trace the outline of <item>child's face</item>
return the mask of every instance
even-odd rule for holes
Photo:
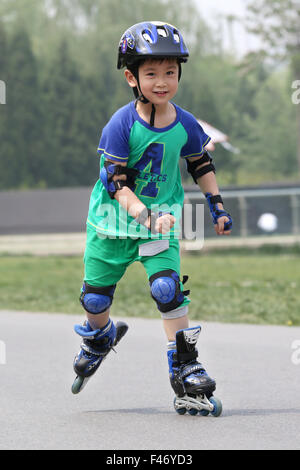
[[[166,59],[161,61],[153,60],[147,60],[144,64],[139,67],[139,79],[142,92],[145,97],[152,103],[156,105],[165,104],[173,98],[177,92],[178,84],[179,66],[176,59],[167,60]]]

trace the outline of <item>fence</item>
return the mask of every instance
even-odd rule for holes
[[[280,235],[300,235],[300,187],[286,188],[254,189],[223,190],[222,195],[225,207],[232,216],[234,223],[233,237],[241,237],[245,238],[253,236]],[[185,202],[192,204],[194,208],[198,204],[203,204],[205,201],[203,195],[195,191],[185,193]],[[204,217],[204,235],[205,239],[216,236],[211,228],[211,218],[206,204],[205,203]]]
[[[186,188],[185,195],[185,202],[188,208],[184,213],[182,227],[183,240],[182,245],[183,249],[192,250],[211,249],[235,246],[251,246],[256,247],[267,243],[274,244],[300,244],[300,187],[294,187],[259,189],[225,189],[221,191],[225,206],[235,222],[231,237],[217,237],[213,228],[210,214],[204,196],[196,187]],[[0,253],[63,254],[77,254],[83,252],[85,243],[85,224],[91,188],[74,188],[72,189],[59,189],[18,192],[10,191],[0,193]],[[204,224],[201,222],[201,237],[196,241],[183,236],[199,227],[196,215],[196,204],[203,204],[200,213],[204,218]],[[190,226],[185,231],[185,222]]]

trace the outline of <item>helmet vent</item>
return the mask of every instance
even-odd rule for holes
[[[157,32],[159,36],[163,37],[167,37],[168,35],[168,33],[165,28],[161,27],[159,27],[158,29],[157,27]]]
[[[176,43],[180,43],[180,37],[177,31],[175,29],[173,33],[174,40]]]
[[[149,33],[150,32],[144,31],[143,31],[142,35],[145,41],[151,44],[153,44],[154,40],[153,42],[153,39]]]

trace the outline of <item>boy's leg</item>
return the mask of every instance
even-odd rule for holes
[[[103,328],[108,323],[110,314],[110,306],[113,300],[114,291],[118,282],[125,273],[127,266],[127,260],[124,256],[124,241],[118,239],[98,238],[96,231],[88,227],[87,232],[87,240],[84,261],[85,270],[84,275],[84,282],[80,299],[82,305],[86,312],[86,316],[89,323],[94,329]]]
[[[141,259],[147,271],[151,287],[151,293],[162,315],[164,329],[168,340],[167,353],[169,368],[169,374],[171,385],[176,395],[175,408],[180,414],[188,409],[192,415],[201,410],[209,410],[214,408],[206,400],[198,399],[198,394],[211,396],[216,386],[215,381],[209,377],[204,368],[197,360],[198,353],[196,345],[201,328],[197,327],[190,328],[187,313],[189,300],[184,294],[182,286],[179,280],[180,267],[179,246],[178,240],[170,240],[168,249],[152,257]],[[222,408],[218,407],[218,414]]]
[[[87,320],[83,325],[75,325],[75,332],[83,338],[80,350],[74,361],[74,370],[77,375],[72,387],[72,392],[76,394],[81,391],[91,376],[96,372],[102,361],[114,346],[117,344],[127,331],[128,327],[124,322],[117,322],[116,326],[110,318],[110,310],[116,285],[125,272],[127,265],[127,260],[120,256],[124,251],[124,247],[121,247],[118,239],[114,240],[98,238],[96,232],[88,230],[86,250],[84,259],[85,267],[84,281],[80,298],[81,303],[86,312]]]
[[[179,318],[171,319],[163,319],[163,324],[166,335],[169,342],[172,342],[176,340],[176,335],[177,331],[185,329],[189,327],[189,324],[188,315]]]
[[[160,252],[153,255],[141,256],[140,260],[146,270],[149,281],[151,294],[157,305],[162,317],[164,329],[169,342],[175,339],[176,331],[188,327],[188,304],[191,302],[184,291],[183,284],[180,280],[180,252],[179,241],[171,238],[168,242],[169,246]],[[152,246],[155,247],[151,249],[151,241],[149,244],[141,243],[140,248],[140,253],[147,251],[149,255],[152,252],[158,251],[159,244],[155,245],[156,241]]]
[[[86,314],[88,322],[92,328],[94,330],[101,329],[106,326],[109,320],[110,315],[110,311],[109,309],[104,312],[98,315],[92,314],[86,311]]]

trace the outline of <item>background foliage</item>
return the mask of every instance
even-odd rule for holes
[[[244,250],[221,251],[216,254],[186,256],[182,257],[182,272],[189,274],[187,288],[191,290],[189,310],[189,319],[194,320],[238,323],[300,325],[300,293],[299,248],[285,248],[282,253],[277,245],[268,252],[268,247],[263,247],[256,252]],[[79,295],[82,284],[82,257],[49,256],[45,257],[29,256],[0,256],[0,296],[2,309],[37,312],[45,312],[84,313],[79,302]],[[134,317],[159,318],[159,313],[150,294],[146,273],[140,263],[135,263],[128,268],[125,275],[118,284],[112,307],[112,315],[118,315]],[[216,296],[216,290],[222,294]]]
[[[102,128],[114,112],[133,98],[121,72],[116,69],[118,40],[129,25],[147,19],[163,19],[178,26],[182,30],[190,50],[190,60],[184,67],[183,75],[176,103],[228,134],[233,145],[241,150],[241,154],[233,154],[218,146],[214,156],[219,173],[218,180],[220,184],[253,184],[265,182],[295,180],[299,176],[297,153],[297,108],[291,101],[291,84],[296,78],[297,47],[292,48],[291,31],[287,19],[280,16],[284,2],[275,2],[279,7],[273,11],[275,20],[281,18],[288,31],[281,29],[284,39],[289,34],[289,42],[282,39],[276,50],[281,52],[285,46],[285,61],[278,53],[270,58],[268,45],[258,61],[250,55],[240,60],[228,51],[224,54],[221,35],[206,24],[193,0],[185,0],[185,8],[179,10],[176,0],[39,0],[0,0],[0,79],[6,82],[7,90],[6,105],[0,107],[0,190],[15,188],[22,189],[33,188],[93,185],[98,177],[98,162],[96,151]],[[266,9],[271,2],[267,0],[253,1],[249,13],[258,18],[265,2]],[[254,32],[267,41],[268,37],[262,26]],[[296,20],[293,16],[293,26],[298,32],[299,14]],[[275,49],[276,35],[272,39]]]

